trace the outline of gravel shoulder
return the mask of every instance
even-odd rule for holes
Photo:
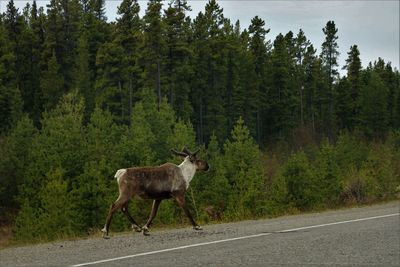
[[[170,248],[264,233],[274,233],[274,235],[258,239],[229,242],[218,245],[213,245],[168,253],[163,253],[164,260],[160,262],[160,254],[138,258],[133,261],[117,261],[99,265],[106,266],[116,265],[121,266],[142,266],[179,265],[184,266],[189,264],[222,266],[239,265],[246,264],[242,260],[247,259],[247,263],[255,259],[254,265],[262,265],[270,259],[276,259],[270,264],[285,265],[303,263],[307,265],[319,264],[326,259],[325,253],[333,248],[340,250],[336,247],[338,243],[342,243],[343,251],[337,251],[341,256],[336,264],[332,258],[331,264],[347,265],[345,260],[352,253],[360,251],[360,260],[347,261],[362,265],[365,251],[368,256],[369,250],[377,252],[377,261],[364,262],[367,265],[377,265],[381,262],[384,266],[400,263],[400,224],[398,215],[384,220],[372,220],[364,223],[344,224],[340,227],[327,227],[323,229],[299,231],[295,234],[276,233],[280,231],[302,227],[383,215],[399,213],[400,202],[396,201],[387,203],[358,208],[345,209],[281,217],[272,219],[252,220],[230,223],[207,225],[203,226],[204,231],[195,231],[188,227],[176,229],[152,230],[150,236],[144,236],[139,233],[111,234],[111,239],[105,240],[100,237],[73,241],[61,241],[29,246],[10,248],[0,250],[0,266],[69,266],[77,264]],[[277,250],[276,243],[282,244],[280,248],[293,252],[292,261],[281,262],[273,257],[282,254]],[[302,251],[309,254],[307,246],[319,248],[319,242],[326,245],[318,249],[314,256],[301,260]],[[224,260],[219,258],[230,253],[235,256]],[[360,237],[360,241],[348,246],[356,237]],[[367,244],[376,244],[379,248],[364,247]],[[188,261],[175,262],[184,255]],[[263,258],[266,252],[270,254],[268,258]],[[303,248],[298,255],[294,251]],[[249,254],[255,253],[253,257],[248,258]],[[389,251],[385,255],[380,251]],[[258,253],[255,248],[262,248]],[[268,242],[274,242],[267,246]]]

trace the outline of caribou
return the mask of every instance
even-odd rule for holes
[[[132,229],[145,235],[149,235],[149,228],[156,215],[159,206],[162,200],[173,198],[183,210],[195,230],[203,230],[195,221],[185,203],[185,193],[197,170],[208,171],[209,167],[208,162],[196,158],[200,148],[193,152],[184,147],[181,152],[171,148],[172,154],[182,157],[183,161],[179,166],[170,162],[159,166],[147,167],[134,167],[117,170],[114,176],[117,180],[119,189],[119,195],[117,199],[111,206],[109,210],[104,228],[102,230],[104,238],[109,238],[108,234],[111,221],[114,213],[120,208],[132,225]],[[137,196],[143,199],[152,199],[153,203],[151,212],[146,224],[141,228],[128,211],[128,205],[133,196]]]

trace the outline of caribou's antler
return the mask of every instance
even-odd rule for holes
[[[190,154],[185,153],[184,151],[182,152],[177,151],[174,149],[170,149],[172,153],[178,156],[180,156],[185,157],[189,155]]]
[[[191,152],[186,146],[181,150],[185,153],[186,153],[191,156],[196,156],[196,154],[200,151],[199,147],[196,151],[195,149],[195,152]]]

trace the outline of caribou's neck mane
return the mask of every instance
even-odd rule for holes
[[[190,183],[194,176],[196,171],[196,164],[191,162],[189,158],[190,157],[186,157],[184,161],[178,166],[181,170],[186,183],[186,189],[188,188]]]

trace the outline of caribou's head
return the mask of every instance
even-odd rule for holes
[[[181,152],[174,150],[176,149],[171,149],[172,153],[183,158],[183,159],[188,161],[195,166],[196,170],[208,171],[209,170],[209,166],[207,162],[204,160],[197,159],[197,154],[200,150],[201,149],[197,149],[195,152],[191,152],[191,151],[185,147],[184,147]]]

